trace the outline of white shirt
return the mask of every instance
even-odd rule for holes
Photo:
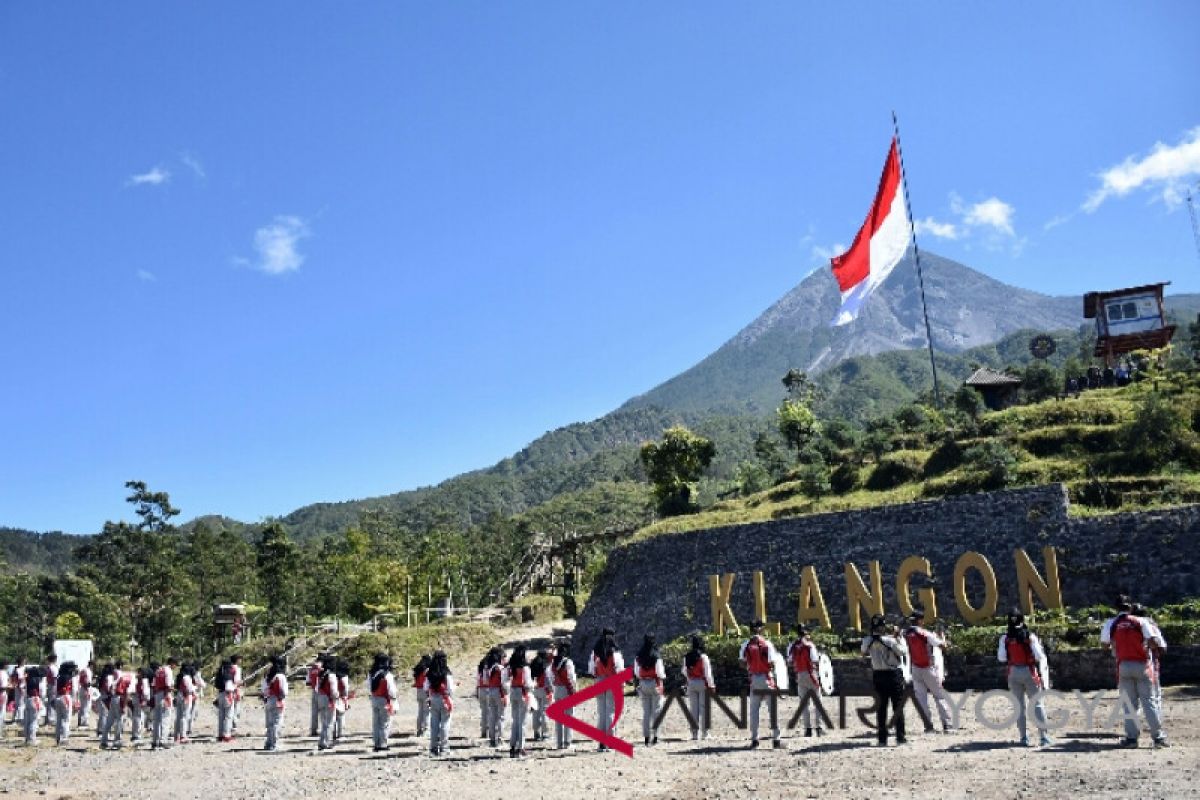
[[[769,661],[774,662],[778,654],[770,640],[760,636],[765,643],[767,648]],[[752,640],[748,639],[741,646],[739,650],[739,661],[746,662],[745,651]]]
[[[271,690],[273,684],[279,700],[288,697],[289,687],[288,682],[285,674],[281,671],[272,678],[265,678],[262,684],[261,693],[265,699]]]
[[[1034,660],[1041,664],[1046,663],[1046,655],[1036,634],[1030,632],[1028,641]],[[1007,634],[1003,634],[999,639],[999,643],[997,656],[1000,663],[1007,663]]]
[[[665,669],[662,659],[657,658],[654,666],[655,674],[655,678],[658,680],[665,680],[666,676]],[[641,680],[652,680],[650,679],[642,678],[641,673],[642,665],[635,658],[635,663],[638,673],[637,677]]]
[[[1137,617],[1133,615],[1127,615],[1139,621],[1143,637],[1147,642],[1152,643],[1163,649],[1167,646],[1157,625],[1147,617]],[[1100,637],[1101,644],[1112,644],[1112,629],[1120,615],[1105,622],[1101,630]]]
[[[703,673],[703,683],[710,688],[715,686],[715,682],[713,676],[711,668],[711,662],[707,654],[701,652],[699,661],[702,665]],[[685,681],[698,680],[690,676],[686,658],[681,667],[681,671]]]
[[[625,667],[622,653],[618,650],[614,648],[612,657],[613,663],[613,673],[616,674],[624,670]],[[597,668],[601,665],[593,650],[590,656],[589,667],[589,674],[597,678]]]
[[[883,671],[902,668],[908,656],[907,644],[901,639],[889,635],[879,636],[872,635],[864,638],[861,647],[861,653],[870,657],[872,670]]]
[[[554,668],[553,661],[547,666],[548,676],[548,683],[552,686],[557,686],[561,685],[573,692],[575,688],[576,678],[574,663],[568,658],[566,661],[567,683],[559,684],[557,677],[557,672]]]

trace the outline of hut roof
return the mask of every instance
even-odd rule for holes
[[[1018,386],[1023,383],[1023,379],[984,367],[981,367],[965,380],[965,384],[974,387],[997,387]]]

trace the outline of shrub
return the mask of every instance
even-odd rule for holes
[[[931,477],[945,473],[961,465],[963,461],[963,448],[951,437],[947,437],[931,454],[924,464],[923,473],[924,477]]]
[[[743,496],[754,494],[768,489],[772,484],[772,477],[767,468],[756,462],[745,461],[738,466],[735,476],[738,490]]]
[[[921,476],[925,458],[922,454],[909,451],[900,451],[882,457],[868,479],[866,485],[868,489],[879,491],[890,489],[915,480]]]
[[[563,619],[566,613],[565,601],[563,597],[556,595],[527,595],[514,604],[519,610],[521,621],[543,623]]]
[[[964,463],[987,477],[988,488],[1001,488],[1013,482],[1013,470],[1018,460],[1013,451],[1001,442],[989,441],[970,448],[963,455]]]
[[[845,463],[838,466],[832,473],[830,477],[830,487],[835,494],[845,494],[860,488],[862,483],[860,469],[853,464]]]
[[[830,475],[829,470],[823,462],[807,464],[799,469],[799,481],[803,491],[807,496],[818,499],[830,493]]]
[[[1121,449],[1127,458],[1125,462],[1128,472],[1147,472],[1157,470],[1178,457],[1184,445],[1192,440],[1188,426],[1179,410],[1163,400],[1155,394],[1151,394],[1136,411],[1133,419],[1121,427],[1118,438]]]

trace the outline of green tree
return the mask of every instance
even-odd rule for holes
[[[269,616],[272,620],[293,622],[303,618],[301,582],[302,577],[300,551],[280,522],[271,522],[263,528],[255,549],[257,570]]]
[[[960,412],[972,420],[976,419],[987,409],[980,392],[964,384],[955,393],[953,399],[953,405]]]
[[[798,454],[804,449],[806,445],[820,433],[820,425],[811,409],[805,402],[788,398],[777,410],[777,421],[778,429],[788,446]]]
[[[171,506],[167,493],[151,493],[143,482],[131,481],[125,485],[134,492],[127,500],[133,504],[141,521],[135,526],[122,522],[106,522],[102,531],[96,538],[78,549],[77,554],[81,564],[79,574],[95,583],[103,593],[117,600],[126,613],[135,637],[148,653],[162,656],[175,642],[168,637],[182,634],[191,615],[191,581],[181,567],[176,532],[168,520],[179,512]]]
[[[691,498],[694,486],[712,461],[716,453],[715,446],[711,440],[693,433],[685,427],[677,426],[665,430],[661,442],[646,442],[640,450],[641,462],[652,485],[660,514],[664,516],[672,516],[691,512],[696,510]]]
[[[1055,397],[1061,390],[1062,381],[1058,372],[1043,361],[1038,360],[1028,365],[1024,372],[1023,379],[1022,392],[1027,402],[1037,402]]]

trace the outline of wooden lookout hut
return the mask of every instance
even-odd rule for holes
[[[982,366],[966,379],[964,384],[980,392],[987,407],[992,410],[1000,410],[1011,405],[1016,401],[1017,391],[1024,381],[1020,378],[987,368]]]
[[[1107,367],[1113,366],[1118,356],[1137,350],[1149,350],[1164,347],[1170,342],[1176,328],[1166,323],[1163,301],[1163,288],[1170,283],[1166,282],[1101,292],[1090,292],[1084,295],[1084,318],[1096,320],[1097,337],[1094,355],[1103,358]]]

